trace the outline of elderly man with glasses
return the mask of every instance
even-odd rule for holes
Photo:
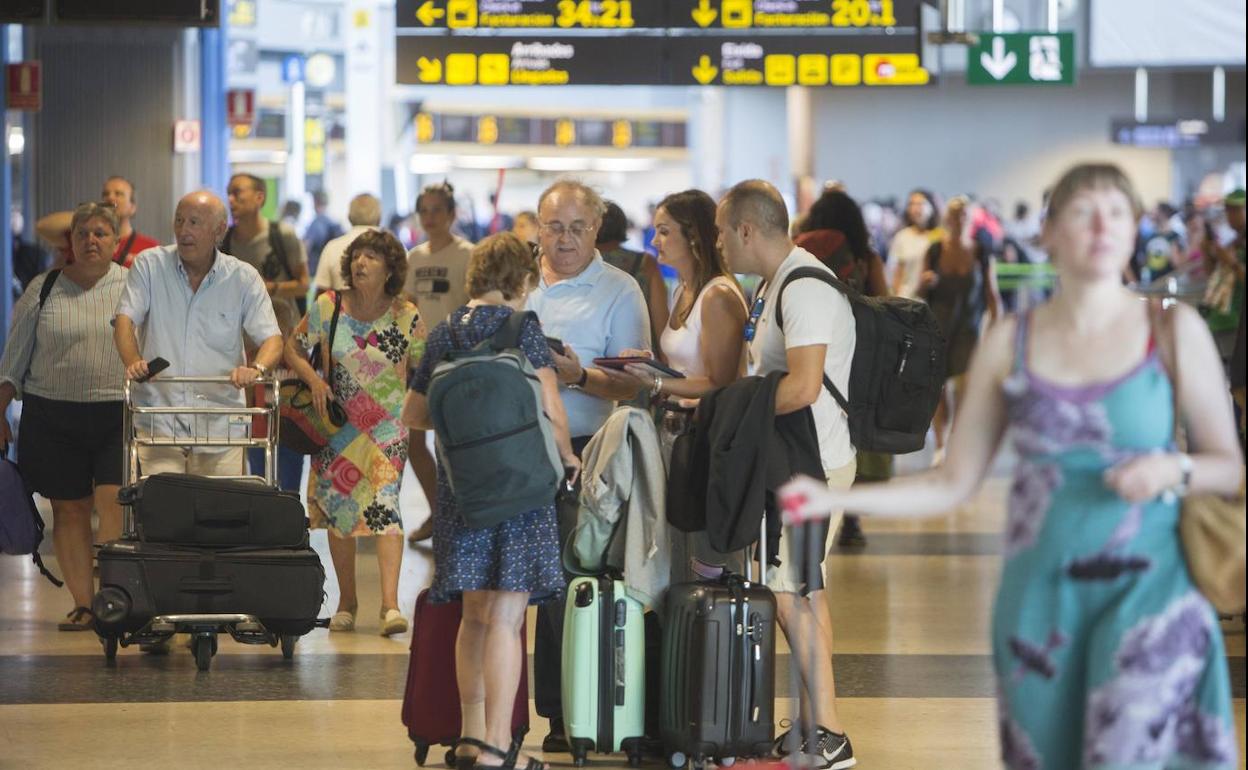
[[[617,356],[624,350],[646,348],[651,337],[645,299],[632,276],[606,263],[595,247],[595,237],[606,207],[601,197],[587,185],[569,180],[559,180],[541,194],[538,207],[538,231],[540,282],[526,304],[538,315],[546,334],[563,343],[551,343],[574,449],[579,456],[591,436],[604,424],[617,402],[636,396],[627,381],[622,384],[599,369],[586,366],[593,358]],[[535,651],[536,711],[550,720],[550,732],[543,744],[543,752],[568,751],[562,716],[560,666],[563,612],[562,601],[553,601],[539,607]],[[576,493],[569,493],[559,506],[560,541],[565,543],[576,517]]]

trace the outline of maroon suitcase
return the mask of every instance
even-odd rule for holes
[[[419,594],[416,602],[408,672],[402,708],[402,720],[415,747],[415,758],[418,765],[424,766],[430,746],[437,744],[449,746],[445,761],[448,766],[454,766],[454,744],[460,737],[461,719],[455,660],[456,638],[462,615],[462,604],[457,601],[440,604],[428,602],[428,589]],[[517,740],[522,740],[529,730],[529,707],[526,630],[522,629],[521,638],[526,654],[526,663],[522,668],[512,721],[512,735]]]

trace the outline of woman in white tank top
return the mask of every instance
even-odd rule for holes
[[[626,368],[638,388],[649,388],[652,395],[680,401],[695,400],[710,390],[730,384],[745,373],[744,328],[748,312],[743,292],[727,267],[716,245],[717,233],[714,223],[716,205],[709,195],[699,190],[689,190],[667,196],[656,209],[654,242],[660,261],[678,271],[679,283],[670,317],[660,336],[661,356],[670,367],[686,375],[683,379],[653,377],[646,368],[634,366]],[[647,351],[623,351],[622,355],[652,355]]]
[[[656,209],[654,242],[660,261],[678,271],[679,285],[670,317],[659,338],[663,358],[670,367],[684,374],[684,378],[653,377],[648,369],[633,365],[612,376],[631,379],[637,389],[645,388],[668,404],[660,431],[665,462],[669,459],[674,438],[688,428],[695,401],[710,391],[730,384],[745,374],[746,356],[744,333],[748,310],[743,292],[726,265],[717,245],[718,235],[714,221],[717,204],[701,190],[690,190],[667,196]],[[705,531],[686,534],[672,531],[673,582],[681,582],[701,577],[713,577],[725,567],[740,573],[744,566],[739,554],[727,556],[711,549]],[[650,351],[623,351],[621,355],[651,355]]]

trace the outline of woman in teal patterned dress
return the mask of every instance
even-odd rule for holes
[[[1235,493],[1244,467],[1216,348],[1196,312],[1182,305],[1171,312],[1183,385],[1179,404],[1193,454],[1182,456],[1174,447],[1171,379],[1159,359],[1147,304],[1120,286],[1121,271],[1130,255],[1141,206],[1129,181],[1114,166],[1088,165],[1073,168],[1054,187],[1044,237],[1059,276],[1060,292],[1029,315],[992,327],[972,361],[966,410],[958,416],[947,461],[933,471],[836,493],[807,479],[795,480],[784,492],[786,507],[798,513],[847,507],[867,514],[921,516],[951,510],[975,493],[1009,427],[1018,459],[1008,505],[1003,572],[992,621],[1002,760],[1012,770],[1231,770],[1238,765],[1229,676],[1216,614],[1190,580],[1178,534],[1179,496],[1188,492]]]

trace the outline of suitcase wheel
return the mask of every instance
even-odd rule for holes
[[[595,746],[592,740],[575,738],[570,741],[570,751],[575,767],[582,767],[585,765],[589,751]]]
[[[299,638],[297,635],[289,634],[281,635],[280,644],[282,655],[285,660],[291,660],[294,654],[296,645]]]
[[[673,752],[668,758],[668,766],[674,770],[685,767],[687,763],[688,759],[684,753],[680,752]]]
[[[716,759],[716,763],[721,767],[730,767],[734,765],[736,761],[736,757],[725,757]]]
[[[101,639],[104,649],[104,654],[107,662],[111,663],[115,662],[118,648],[118,639],[114,636],[108,636]]]
[[[215,634],[210,635],[198,635],[194,637],[193,646],[193,650],[197,668],[200,671],[208,671],[210,667],[212,658],[216,652],[217,648],[217,640]]]

